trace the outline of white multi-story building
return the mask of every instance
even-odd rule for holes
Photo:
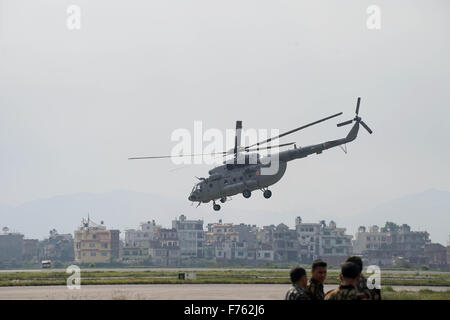
[[[172,228],[177,230],[180,248],[180,254],[181,258],[203,257],[204,234],[203,225],[203,220],[187,220],[185,215],[180,215],[179,219],[173,220],[172,223]]]
[[[387,222],[384,228],[380,228],[372,225],[367,232],[364,226],[360,226],[353,242],[354,252],[357,254],[362,255],[363,259],[369,264],[376,264],[382,266],[389,266],[397,264],[408,263],[419,265],[428,263],[429,260],[425,254],[425,247],[428,245],[427,251],[432,250],[433,246],[430,245],[429,234],[424,231],[411,231],[411,229],[407,224],[397,225],[391,222]]]
[[[156,225],[154,219],[153,221],[149,221],[140,224],[140,230],[131,229],[125,230],[125,247],[148,247],[148,242],[154,240],[154,236],[160,226]]]
[[[369,231],[366,231],[366,227],[363,226],[359,227],[358,231],[355,236],[355,240],[353,242],[353,252],[356,254],[362,254],[364,251],[369,250],[386,249],[389,244],[390,238],[386,232],[381,232],[378,226],[374,225],[374,226],[369,227]]]
[[[321,221],[318,223],[302,223],[302,218],[298,217],[296,219],[296,230],[298,235],[298,239],[300,243],[300,250],[299,254],[301,262],[308,263],[315,259],[320,258],[326,261],[331,265],[337,265],[344,261],[346,257],[352,254],[352,244],[351,242],[352,236],[345,233],[346,229],[344,228],[337,228],[335,221],[330,221],[329,226],[326,225],[325,221]]]
[[[299,247],[299,255],[301,263],[310,263],[319,256],[320,252],[320,237],[321,223],[302,223],[301,217],[296,217],[295,224],[296,229],[300,246]]]
[[[344,261],[353,252],[351,240],[354,236],[345,234],[347,228],[337,228],[335,221],[331,221],[327,227],[324,221],[320,233],[320,252],[319,257],[327,262],[332,265],[338,265]]]
[[[256,251],[256,260],[269,261],[274,261],[275,259],[275,251],[274,251],[272,246],[268,244],[262,244]]]

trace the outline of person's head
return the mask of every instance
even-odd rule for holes
[[[295,284],[303,288],[305,288],[307,284],[307,278],[305,269],[300,267],[295,267],[291,269],[290,273],[290,277],[292,284]]]
[[[360,279],[360,270],[358,265],[352,262],[346,262],[341,266],[341,271],[340,278],[343,285],[351,285],[356,286],[358,283]]]
[[[325,281],[327,273],[327,263],[322,260],[318,259],[314,261],[313,260],[311,271],[311,278],[315,280],[320,283],[322,283]]]
[[[359,269],[360,274],[361,273],[363,269],[363,263],[361,257],[357,256],[351,256],[347,258],[345,262],[351,262],[357,265]]]

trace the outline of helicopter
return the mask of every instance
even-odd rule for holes
[[[269,187],[279,181],[286,172],[287,162],[297,159],[304,158],[312,154],[320,154],[325,150],[348,143],[356,139],[361,124],[371,135],[373,131],[362,120],[359,113],[361,98],[358,97],[354,118],[337,124],[338,128],[355,122],[346,137],[317,144],[299,147],[293,142],[281,144],[274,146],[261,146],[272,141],[306,128],[341,115],[341,112],[307,124],[254,144],[242,147],[241,142],[242,121],[236,121],[234,148],[229,151],[210,153],[226,156],[233,154],[233,159],[227,160],[221,165],[209,170],[207,178],[198,178],[200,181],[194,185],[188,198],[189,202],[198,203],[197,207],[202,203],[213,202],[213,208],[216,212],[222,208],[216,201],[224,203],[234,195],[242,194],[244,198],[250,198],[253,190],[262,190],[264,198],[268,199],[273,195]],[[261,158],[258,151],[289,146],[294,145],[291,149],[269,154],[265,157]],[[128,160],[169,158],[178,156],[152,156],[148,157],[136,157],[128,158]],[[268,170],[275,163],[277,168],[269,174],[264,174],[264,170]],[[196,156],[200,154],[192,154],[183,156]]]

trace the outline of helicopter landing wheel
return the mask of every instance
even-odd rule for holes
[[[271,197],[272,193],[270,190],[266,190],[263,192],[263,196],[267,199],[269,199]]]
[[[221,203],[225,203],[227,199],[226,197],[222,197],[220,200]]]
[[[244,198],[250,198],[251,194],[251,191],[247,189],[248,190],[244,190],[242,194],[243,194]]]
[[[214,203],[213,208],[215,211],[219,211],[221,207],[219,204],[215,204]]]

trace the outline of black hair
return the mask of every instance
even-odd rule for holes
[[[363,263],[361,257],[357,256],[349,256],[346,260],[345,262],[351,262],[355,264],[359,267],[359,272],[361,273],[363,269]]]
[[[352,262],[346,262],[342,265],[341,270],[342,275],[344,278],[355,279],[360,275],[359,266],[356,264]]]
[[[327,267],[327,263],[324,261],[320,259],[317,259],[313,261],[312,266],[312,272],[315,268],[320,267]]]
[[[290,273],[290,277],[291,281],[293,284],[297,282],[299,280],[304,276],[306,276],[306,272],[304,268],[300,267],[295,267],[291,269]]]

